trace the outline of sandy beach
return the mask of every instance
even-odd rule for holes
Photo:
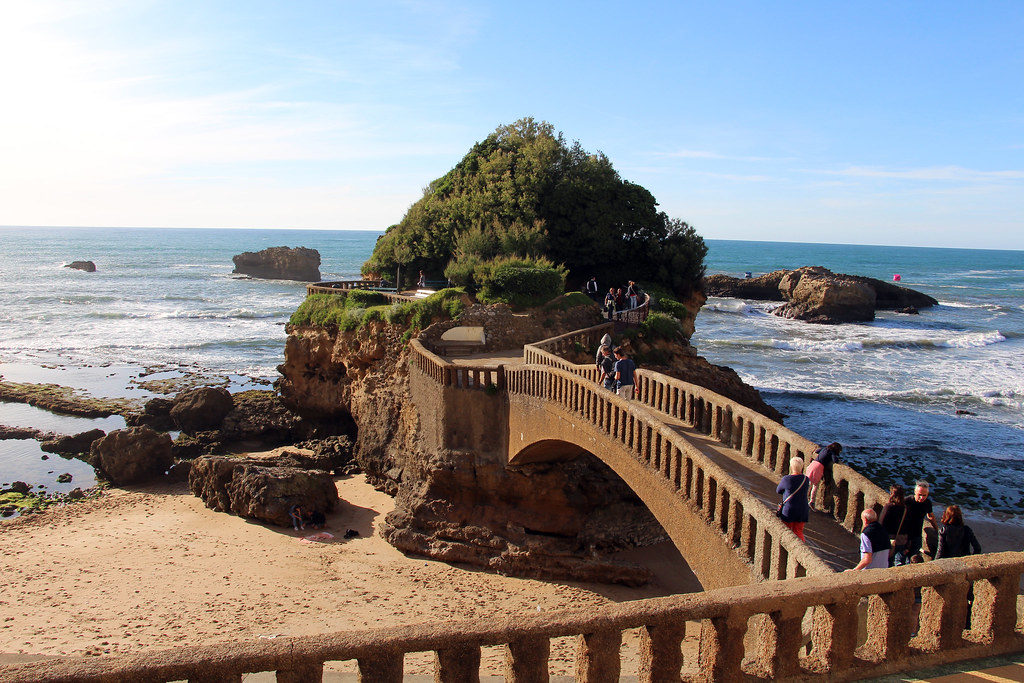
[[[302,541],[309,533],[265,526],[209,510],[182,485],[111,491],[94,500],[0,523],[0,569],[5,585],[0,597],[0,664],[41,656],[95,656],[223,641],[313,634],[353,629],[533,611],[580,608],[700,589],[678,554],[668,543],[632,553],[630,559],[651,567],[656,581],[641,589],[511,578],[404,555],[374,534],[374,523],[392,508],[392,498],[371,488],[360,475],[338,480],[343,505],[327,522],[335,541],[324,543]],[[552,673],[571,673],[575,644],[569,640],[552,642]],[[408,673],[430,673],[432,654],[409,656]],[[485,668],[500,672],[501,651],[484,652]],[[635,633],[624,638],[625,673],[636,647]],[[333,663],[329,669],[354,672],[354,663]],[[347,529],[354,529],[360,536],[343,539]]]

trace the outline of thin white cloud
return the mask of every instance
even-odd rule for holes
[[[784,159],[760,156],[729,155],[707,150],[701,150],[681,149],[679,150],[664,152],[655,152],[653,156],[665,158],[690,159],[702,159],[753,162],[759,162],[780,161]]]
[[[986,182],[997,180],[1024,180],[1024,170],[1014,170],[984,171],[951,165],[947,166],[904,169],[891,169],[876,167],[852,166],[837,170],[808,170],[804,172],[826,175],[867,178],[878,178],[923,181]]]

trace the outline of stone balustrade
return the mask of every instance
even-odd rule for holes
[[[807,463],[814,457],[819,445],[790,430],[777,422],[706,388],[658,373],[639,369],[636,373],[634,400],[677,419],[731,447],[777,479],[788,473],[789,458],[800,455]],[[835,489],[833,502],[824,501],[826,491],[821,486],[817,503],[820,508],[832,508],[832,516],[850,532],[859,533],[862,524],[860,514],[866,507],[874,507],[879,513],[888,499],[888,494],[870,480],[846,465],[837,464],[834,468]],[[578,342],[588,350],[596,350],[599,338],[613,327],[607,323],[527,345],[524,349],[526,362],[556,367],[596,382],[599,373],[594,364],[573,364],[558,355],[565,353]]]
[[[542,366],[519,366],[506,369],[507,391],[511,394],[522,394],[559,405],[568,412],[617,441],[656,476],[666,480],[680,498],[680,504],[689,504],[751,565],[753,577],[763,580],[778,580],[809,575],[831,574],[833,570],[804,543],[765,505],[691,444],[687,439],[662,422],[658,415],[633,401],[626,400],[577,375],[559,368]]]
[[[628,325],[637,325],[643,322],[647,317],[650,311],[650,306],[651,298],[649,294],[644,293],[643,300],[636,308],[622,310],[612,313],[611,320]]]
[[[506,369],[502,366],[479,366],[455,365],[445,360],[428,349],[416,338],[410,341],[411,356],[410,362],[442,386],[448,386],[467,389],[492,390],[503,390],[506,384],[505,379]]]
[[[314,283],[307,285],[307,296],[315,294],[338,294],[358,289],[374,291],[382,295],[391,303],[398,303],[415,300],[415,297],[401,294],[392,289],[386,288],[384,282],[380,280],[349,280],[347,281],[326,281]]]
[[[805,680],[842,681],[887,675],[1024,650],[1024,640],[1016,609],[1019,579],[1024,569],[1024,553],[998,553],[892,568],[759,584],[615,604],[584,610],[524,614],[232,643],[97,658],[55,659],[0,667],[0,683],[40,681],[99,682],[202,681],[206,683],[241,682],[243,674],[276,670],[278,681],[321,681],[324,662],[355,660],[361,681],[402,682],[406,653],[435,652],[435,681],[479,681],[482,648],[497,647],[504,651],[504,675],[508,681],[548,681],[550,642],[556,638],[576,639],[576,681],[615,681],[621,675],[635,675],[644,682],[690,680]],[[639,629],[637,671],[623,671],[621,654],[624,630]],[[914,623],[911,609],[917,589],[923,594],[919,624]]]

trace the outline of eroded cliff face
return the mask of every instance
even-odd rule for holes
[[[460,392],[481,418],[465,428],[474,430],[472,449],[440,448],[410,396],[409,347],[401,340],[402,329],[378,321],[353,332],[341,332],[313,327],[290,328],[278,387],[286,404],[301,415],[320,420],[354,420],[355,456],[371,483],[396,497],[395,509],[380,526],[384,537],[401,550],[447,561],[466,563],[509,574],[641,585],[649,579],[648,570],[603,559],[607,553],[662,541],[665,533],[631,490],[605,465],[591,455],[557,463],[509,468],[503,442],[495,437],[490,418],[500,419],[505,397],[484,392]],[[534,315],[515,315],[505,307],[474,306],[464,313],[459,323],[484,325],[493,344],[506,346],[518,339],[533,340],[552,336],[600,322],[594,311],[573,309]],[[423,339],[436,338],[454,322],[442,321],[424,330]]]

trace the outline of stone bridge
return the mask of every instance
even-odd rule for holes
[[[559,354],[575,348],[593,349],[612,325],[608,323],[526,346],[523,364],[494,366],[452,365],[413,340],[413,396],[425,424],[432,425],[438,447],[473,448],[476,437],[491,439],[499,432],[506,441],[509,466],[573,458],[587,451],[604,462],[630,486],[659,521],[706,589],[761,581],[830,574],[857,564],[861,512],[869,505],[880,511],[887,498],[885,492],[849,467],[837,464],[832,516],[816,512],[806,527],[807,543],[800,541],[773,513],[779,499],[774,490],[791,456],[812,457],[818,446],[764,416],[704,388],[653,372],[638,370],[634,400],[627,401],[600,387],[595,366],[571,364]]]
[[[816,446],[784,427],[703,388],[651,372],[638,371],[636,399],[625,402],[597,385],[594,368],[569,363],[560,355],[580,344],[591,349],[607,327],[599,325],[525,347],[523,364],[465,366],[448,363],[413,339],[409,383],[426,438],[448,448],[467,448],[482,440],[504,439],[509,465],[575,457],[586,450],[604,461],[638,493],[665,528],[706,588],[705,592],[615,604],[596,609],[387,628],[223,644],[101,658],[61,659],[0,667],[0,681],[188,681],[239,683],[248,672],[276,671],[278,682],[322,681],[324,661],[356,660],[360,681],[402,682],[406,653],[434,652],[437,682],[479,681],[482,648],[499,647],[505,652],[505,681],[531,682],[549,681],[550,639],[570,637],[577,640],[576,681],[618,681],[621,673],[645,682],[744,680],[842,681],[890,675],[955,662],[1024,651],[1024,630],[1017,613],[1024,552],[989,554],[865,572],[835,573],[854,561],[860,512],[867,506],[879,507],[885,496],[878,487],[848,467],[836,465],[835,514],[817,515],[808,526],[808,543],[803,543],[773,515],[774,485],[792,455],[810,455]],[[640,630],[639,670],[621,671],[622,632]],[[916,595],[921,599],[920,620],[912,618]],[[684,648],[684,639],[698,634],[695,647]]]

